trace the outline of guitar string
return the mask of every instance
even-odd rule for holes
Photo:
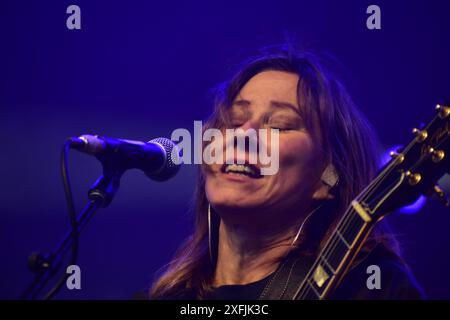
[[[419,160],[415,162],[415,164],[409,169],[414,172],[416,168],[422,166],[423,162],[429,159],[429,156],[425,155],[422,154],[419,159]],[[387,191],[392,189],[397,183],[396,181],[389,186],[385,188],[382,192],[380,192],[381,195],[386,193]],[[446,142],[447,138],[445,138],[436,145],[434,147],[438,149],[440,149],[442,145]],[[379,199],[380,196],[373,199],[369,202],[369,206],[374,202]],[[331,258],[328,253],[326,255],[325,253],[326,260],[330,259]],[[332,250],[335,251],[336,249],[337,243]],[[352,223],[354,220],[354,218],[349,221],[353,221],[349,223]],[[341,254],[343,253],[341,252],[336,252]],[[345,253],[346,249],[345,251],[344,249],[344,255]],[[429,128],[429,127],[430,126],[426,127]],[[332,254],[334,253],[333,251]]]
[[[336,252],[336,248],[338,244],[338,237],[336,237],[336,233],[334,232],[329,247],[329,249],[324,251],[324,253],[320,255],[316,261],[315,266],[310,270],[314,270],[316,267],[318,262],[320,262],[320,257],[324,258],[327,263],[333,257],[330,255],[335,255],[339,252]],[[348,224],[342,228],[347,229],[350,227],[347,225],[354,225],[356,215],[353,213],[356,213],[351,211],[344,214],[349,215],[353,214],[354,215],[350,218],[345,217],[343,225]],[[379,182],[377,179],[369,186],[371,190],[365,196],[363,191],[359,197],[363,198],[371,195]],[[387,172],[381,172],[378,176],[381,181],[381,176],[392,171],[389,165],[383,170]],[[414,139],[408,146],[404,148],[403,152],[408,152],[416,142]],[[412,170],[418,166],[424,161],[426,157],[422,156],[418,162],[411,168]],[[390,190],[397,183],[393,183],[383,191]],[[429,128],[436,118],[436,116],[431,123],[425,128],[429,130]],[[347,230],[341,231],[340,230],[341,234],[345,234]],[[439,147],[446,139],[445,139],[439,143],[438,146]],[[348,249],[344,249],[343,255],[348,251]],[[394,160],[390,164],[396,164]],[[338,231],[340,226],[335,229]],[[305,294],[309,293],[308,289]],[[342,256],[342,250],[340,253]],[[327,244],[325,247],[329,246]]]
[[[384,176],[392,172],[392,169],[396,168],[397,162],[396,164],[395,158],[376,178],[366,189],[368,190],[363,190],[358,197],[363,198],[369,198],[382,180],[384,180]],[[403,153],[408,153],[417,142],[415,138],[409,145],[404,148]],[[438,116],[437,114],[433,119],[423,130],[428,130],[434,122]],[[330,249],[322,253],[325,257],[332,248],[334,251],[336,245],[332,247],[330,243]],[[396,183],[393,183],[382,192],[381,194],[387,190],[391,189]],[[354,218],[346,221],[345,223],[351,224],[354,222]],[[348,226],[342,228],[341,234],[345,233]],[[340,227],[338,224],[336,229],[338,232]],[[345,212],[345,216],[346,215],[351,213],[351,210],[350,213]],[[422,156],[419,162],[424,158]],[[368,193],[364,196],[365,191]],[[415,168],[415,166],[412,167]]]
[[[337,226],[333,232],[333,234],[325,245],[323,250],[314,263],[307,276],[306,275],[305,283],[307,283],[307,280],[311,280],[312,269],[314,272],[320,262],[320,258],[323,257],[328,261],[330,252],[334,250],[337,245],[338,238],[336,236],[336,231],[341,230],[341,234],[343,233],[345,234],[349,226],[353,224],[355,216],[352,211],[351,206],[345,211],[343,219],[339,222]],[[370,188],[367,187],[365,191],[366,191]],[[388,166],[384,171],[387,171]],[[307,293],[309,292],[305,292],[305,294]]]
[[[360,198],[369,197],[377,187],[383,175],[391,172],[393,168],[397,165],[395,160],[388,164],[387,166],[369,186],[362,192],[360,194],[357,198],[360,197]],[[331,247],[327,250],[324,250],[323,254],[320,254],[318,258],[313,265],[305,280],[308,278],[312,272],[316,268],[318,263],[320,263],[320,257],[322,256],[327,257],[330,253],[330,251],[335,251],[337,244],[338,243],[334,244],[337,240],[336,236],[334,231],[333,234],[334,236],[329,238],[336,238],[329,244],[330,241],[328,241],[324,248],[325,249],[329,246]],[[349,228],[347,224],[353,224],[355,216],[351,210],[347,210],[344,218],[338,225],[335,230],[339,231],[339,228],[342,223],[345,229]],[[402,152],[405,153],[409,152],[414,145],[418,142],[414,139]],[[300,292],[306,281],[304,281],[297,292],[296,295],[304,296]],[[435,120],[437,116],[435,117],[425,129],[429,129],[431,125]],[[309,285],[307,291],[304,291],[305,295],[309,293]],[[353,214],[353,218],[348,218],[347,216]],[[343,233],[345,234],[346,231],[341,231],[341,235]],[[364,193],[367,191],[368,192],[365,196]],[[344,253],[349,250],[345,250],[344,252]],[[413,166],[414,169],[417,166]],[[388,188],[384,190],[391,189]],[[421,160],[423,160],[423,156]]]
[[[336,238],[331,242],[330,247],[330,249],[322,255],[325,257],[325,261],[331,260],[330,252],[331,250],[331,254],[336,254],[336,249],[337,243],[335,244],[332,242],[337,242],[337,238],[335,234],[335,232],[333,238]],[[421,155],[420,160],[415,163],[410,169],[410,170],[414,171],[414,169],[421,165],[427,158],[427,156]],[[310,289],[311,284],[309,284],[306,288],[302,294],[299,290],[300,297],[305,297],[310,292],[311,288]],[[353,214],[353,217],[349,219],[348,220],[346,216],[344,220],[350,221],[347,223],[350,224],[354,223],[354,218],[357,217],[354,213],[356,212],[349,211],[351,212],[345,214]],[[404,149],[403,152],[409,152],[409,151],[416,142],[415,139],[411,144]],[[391,188],[397,184],[397,182],[393,183],[388,187],[386,188],[380,193],[382,194],[388,190],[393,189]],[[435,148],[440,148],[443,143],[448,139],[446,138],[445,138],[436,145]],[[365,197],[369,196],[372,193],[367,193],[369,194],[363,196]],[[320,262],[320,255],[316,262]],[[428,130],[431,125],[431,124],[426,127]],[[312,268],[311,269],[311,270],[315,270],[316,266]],[[343,232],[345,235],[345,231],[341,231],[341,235]],[[349,250],[344,250],[344,255],[347,251]],[[371,191],[372,192],[375,188],[374,186]],[[378,176],[380,176],[384,173],[380,173],[380,175]],[[396,161],[392,161],[393,164]],[[349,226],[344,227],[347,229],[348,227]],[[337,231],[338,230],[339,226],[338,225]],[[362,196],[361,196],[362,199],[364,197]],[[315,291],[314,293],[317,295]],[[433,123],[434,121],[430,122]],[[317,263],[314,264],[317,265]],[[317,297],[320,298],[320,296]],[[390,170],[385,170],[388,171]]]
[[[424,161],[426,161],[430,157],[426,155],[421,155],[420,159],[412,166],[411,166],[410,170],[414,172],[416,168],[422,165]],[[447,139],[448,138],[445,138],[434,147],[438,149],[442,147],[442,145]],[[383,192],[386,192],[386,190],[389,190],[391,186],[396,184],[397,183],[390,184],[392,185],[384,189]],[[375,197],[372,201],[376,200],[380,197],[376,198]]]
[[[329,239],[325,245],[323,251],[318,257],[311,268],[296,294],[296,296],[300,295],[300,297],[304,296],[301,292],[304,286],[311,277],[312,270],[316,271],[315,270],[320,262],[320,257],[327,257],[331,251],[334,251],[337,245],[337,240],[336,233],[342,225],[342,229],[341,234],[346,232],[349,227],[354,221],[355,216],[353,211],[353,217],[352,215],[352,211],[350,206],[344,214],[344,218],[338,225],[333,233],[332,239]],[[390,173],[397,165],[395,158],[394,160],[390,162],[369,186],[364,189],[356,199],[360,198],[361,199],[370,196],[379,184],[384,176]],[[402,153],[409,152],[416,143],[416,138],[410,144],[403,149]],[[309,285],[304,293],[306,294],[309,293]],[[433,123],[436,117],[430,122]],[[427,130],[431,125],[431,124],[427,126]]]

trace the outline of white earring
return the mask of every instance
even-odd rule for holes
[[[321,178],[322,182],[332,188],[336,186],[338,182],[339,178],[334,166],[331,164],[329,164],[324,171]]]

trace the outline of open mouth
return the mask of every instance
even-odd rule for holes
[[[260,170],[258,167],[250,164],[224,164],[221,169],[221,172],[225,174],[234,174],[246,176],[257,179],[262,177]]]

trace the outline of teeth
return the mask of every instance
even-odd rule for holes
[[[257,173],[250,167],[246,165],[240,164],[230,164],[225,167],[225,173],[232,172],[243,173],[247,173],[252,175],[256,175]]]

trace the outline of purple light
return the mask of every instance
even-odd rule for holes
[[[427,199],[425,196],[421,195],[413,204],[403,207],[400,209],[399,210],[400,213],[407,214],[414,214],[420,211],[426,202],[426,198]]]

